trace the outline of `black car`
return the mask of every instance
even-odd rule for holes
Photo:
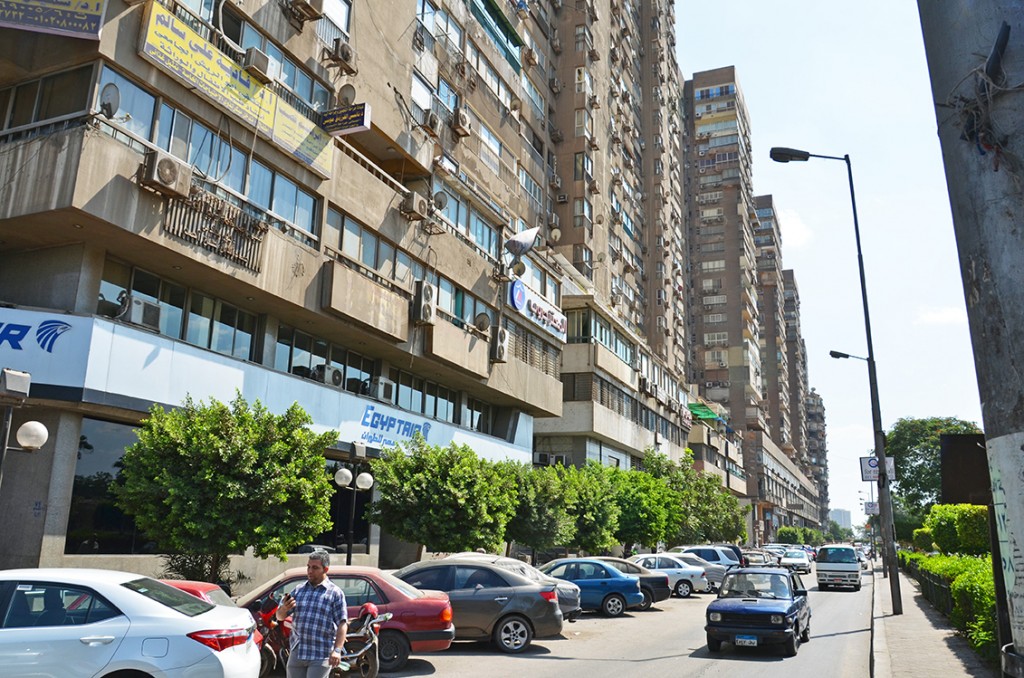
[[[721,651],[723,642],[729,642],[738,647],[759,647],[765,645],[782,645],[786,656],[796,656],[800,643],[809,640],[811,613],[806,587],[797,573],[778,568],[735,568],[728,571],[722,583],[718,597],[706,609],[706,627],[708,650],[713,653]]]
[[[620,558],[604,556],[600,557],[593,557],[594,560],[600,560],[606,562],[625,574],[635,575],[639,577],[641,590],[644,596],[644,602],[635,609],[642,611],[650,609],[655,602],[659,602],[670,597],[672,593],[669,577],[665,574],[660,572],[655,572],[634,562]]]

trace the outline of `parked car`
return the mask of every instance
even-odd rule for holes
[[[777,564],[779,562],[786,551],[788,547],[772,544],[767,545],[763,546],[762,550],[774,556]]]
[[[861,570],[867,570],[869,567],[869,560],[863,549],[856,549],[857,556],[859,561]]]
[[[674,552],[669,554],[678,558],[687,564],[692,566],[702,568],[708,581],[708,591],[717,589],[721,583],[727,570],[726,566],[708,562],[695,553],[681,552]]]
[[[644,599],[637,576],[624,574],[609,564],[598,560],[586,558],[556,559],[543,565],[540,570],[554,577],[571,581],[580,587],[582,595],[582,607],[586,610],[599,610],[608,617],[615,617],[624,613],[627,608],[642,606]]]
[[[556,585],[559,606],[562,612],[564,621],[575,622],[582,613],[580,588],[571,582],[548,576],[535,567],[518,559],[499,555],[475,552],[461,552],[447,557],[450,558],[468,558],[488,562],[526,577],[539,583]]]
[[[710,603],[706,612],[706,629],[708,650],[713,653],[721,651],[723,642],[729,642],[738,647],[754,647],[779,644],[787,656],[796,656],[801,642],[809,641],[810,633],[811,611],[806,588],[797,573],[776,568],[736,568],[729,571],[724,579],[717,599]]]
[[[663,572],[655,572],[636,562],[616,557],[603,556],[595,558],[611,565],[625,574],[638,576],[644,601],[636,608],[641,611],[645,611],[651,608],[653,604],[669,598],[673,592],[669,575]]]
[[[708,562],[724,566],[727,569],[734,567],[740,566],[740,562],[739,558],[732,550],[718,546],[708,545],[696,545],[692,546],[681,546],[675,547],[669,550],[670,553],[683,553],[687,552],[696,554]]]
[[[861,590],[861,568],[856,552],[853,547],[848,544],[831,544],[822,546],[818,550],[815,572],[820,592],[835,586],[852,586],[855,592]]]
[[[631,558],[632,561],[652,570],[668,575],[673,592],[681,598],[689,597],[693,591],[707,591],[710,586],[704,570],[700,568],[689,564],[671,554],[662,553],[658,554],[640,554]]]
[[[212,583],[189,580],[162,579],[161,582],[183,591],[212,604],[233,607],[239,607],[236,603],[220,585]],[[258,628],[254,632],[254,640],[258,648],[262,646],[263,637]]]
[[[378,650],[381,671],[399,671],[407,662],[409,655],[447,650],[456,634],[453,622],[453,608],[446,594],[435,591],[420,591],[401,580],[374,567],[332,566],[327,577],[345,592],[349,619],[356,618],[363,603],[373,602],[381,613],[392,613],[393,617],[382,625],[378,641]],[[249,609],[255,619],[264,600],[269,596],[278,601],[308,580],[305,567],[287,569],[276,577],[260,585],[238,599],[238,604]]]
[[[501,651],[508,653],[519,653],[527,649],[534,638],[557,636],[562,631],[563,619],[558,603],[555,584],[539,583],[493,564],[470,558],[417,562],[395,571],[394,576],[417,588],[443,591],[448,594],[453,609],[457,640],[492,640]]]
[[[804,574],[810,574],[811,570],[811,563],[807,552],[801,548],[794,548],[786,551],[783,555],[779,563],[780,566]]]
[[[175,678],[206,676],[221,678],[251,678],[260,672],[260,652],[253,639],[255,624],[247,610],[211,604],[183,591],[142,575],[118,571],[71,568],[43,568],[0,571],[0,668],[5,677],[64,678],[70,674],[87,676],[108,675],[120,672]],[[159,638],[160,651],[154,651],[153,638]]]
[[[742,552],[748,566],[754,567],[763,566],[772,566],[778,564],[778,559],[774,555],[762,550],[747,549]]]

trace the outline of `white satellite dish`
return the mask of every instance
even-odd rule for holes
[[[346,84],[341,87],[338,93],[338,98],[341,105],[346,106],[350,105],[354,102],[356,95],[356,90],[354,86],[350,84]]]

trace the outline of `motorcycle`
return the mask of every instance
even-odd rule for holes
[[[392,618],[392,613],[381,614],[374,603],[364,603],[355,620],[350,621],[345,646],[346,653],[341,658],[342,663],[331,671],[331,677],[358,676],[362,678],[377,678],[379,671],[378,640],[381,625]],[[264,678],[278,667],[287,666],[289,654],[291,626],[291,617],[279,622],[276,618],[276,612],[280,602],[268,596],[254,613],[258,626],[264,637],[261,652],[260,678]]]

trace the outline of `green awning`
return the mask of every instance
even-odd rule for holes
[[[700,403],[688,403],[688,407],[691,412],[696,418],[704,420],[716,420],[720,419],[719,415],[717,414],[704,404]]]

